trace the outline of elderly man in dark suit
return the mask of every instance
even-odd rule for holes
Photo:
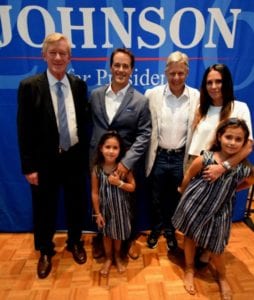
[[[86,263],[86,253],[83,247],[82,236],[82,229],[84,220],[85,186],[86,171],[88,167],[87,155],[88,141],[86,131],[87,87],[85,82],[73,76],[66,74],[66,70],[71,58],[71,46],[67,38],[59,33],[53,33],[45,38],[42,51],[44,59],[47,63],[47,69],[44,73],[27,78],[21,82],[18,91],[18,113],[17,117],[19,146],[23,173],[31,186],[32,195],[35,249],[40,251],[40,256],[37,268],[39,278],[46,278],[52,269],[51,258],[55,253],[53,239],[55,231],[59,187],[63,188],[68,233],[67,250],[71,252],[75,261],[80,264]]]
[[[117,167],[117,171],[120,176],[124,177],[129,170],[133,170],[135,175],[137,166],[145,152],[150,139],[151,129],[151,122],[147,99],[143,95],[133,88],[129,81],[131,75],[133,70],[135,61],[134,56],[130,51],[124,48],[118,48],[111,54],[110,61],[110,66],[112,77],[111,85],[100,87],[93,91],[91,95],[91,107],[93,123],[93,131],[90,146],[90,153],[94,153],[101,136],[106,132],[110,130],[114,130],[118,132],[123,139],[127,152]],[[135,243],[135,226],[133,226],[133,232],[125,252],[133,259],[138,258],[140,250]],[[140,187],[140,180],[136,177],[138,190]],[[93,257],[99,257],[97,250]],[[134,206],[133,215],[136,209]]]

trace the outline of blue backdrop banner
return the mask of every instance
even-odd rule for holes
[[[142,93],[148,88],[165,82],[164,70],[166,57],[173,51],[179,50],[186,53],[190,59],[190,72],[187,83],[199,89],[204,70],[211,64],[220,62],[228,65],[233,75],[236,98],[248,103],[250,110],[253,111],[252,95],[254,90],[254,53],[251,49],[254,44],[254,1],[227,0],[223,1],[219,0],[194,1],[158,0],[88,0],[72,1],[56,0],[52,1],[12,0],[7,1],[1,0],[0,7],[0,163],[0,231],[32,231],[31,201],[30,189],[21,173],[17,142],[16,126],[17,90],[20,80],[28,76],[44,71],[46,67],[41,55],[41,46],[46,35],[55,31],[62,32],[69,37],[72,44],[72,60],[67,72],[75,74],[87,82],[90,91],[94,88],[110,82],[110,76],[108,58],[114,48],[123,46],[132,50],[136,57],[136,62],[131,82]],[[90,220],[90,210],[86,217]],[[147,224],[142,224],[145,229]]]

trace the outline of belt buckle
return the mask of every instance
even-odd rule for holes
[[[162,151],[164,151],[168,154],[173,154],[182,153],[183,152],[183,148],[173,149],[163,149],[162,147]]]
[[[182,153],[183,152],[183,148],[177,148],[179,149],[175,149],[171,150],[173,151],[173,153],[177,154],[178,153]]]

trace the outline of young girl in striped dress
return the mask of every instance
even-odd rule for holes
[[[185,267],[184,284],[185,288],[189,294],[196,294],[194,283],[194,259],[196,246],[202,247],[210,252],[213,263],[217,271],[222,298],[226,300],[231,299],[232,296],[230,287],[226,281],[224,257],[223,253],[229,239],[233,206],[236,191],[247,187],[254,183],[253,167],[243,162],[229,170],[214,182],[210,182],[202,176],[202,169],[209,168],[209,164],[222,163],[241,150],[248,140],[249,132],[247,125],[244,121],[236,118],[232,118],[222,121],[218,126],[214,142],[209,151],[204,151],[202,155],[196,158],[185,173],[183,181],[178,191],[183,194],[173,217],[172,222],[175,227],[185,235],[184,249],[185,257]]]
[[[124,147],[121,137],[116,132],[112,131],[103,135],[99,143],[95,163],[92,172],[92,202],[97,224],[103,235],[103,243],[106,257],[105,262],[100,271],[101,276],[107,276],[114,259],[114,261],[120,274],[125,271],[125,267],[120,255],[121,241],[129,238],[131,231],[131,217],[130,208],[131,194],[135,189],[135,181],[131,170],[124,179],[119,178],[119,177],[115,171],[118,163],[124,155]]]

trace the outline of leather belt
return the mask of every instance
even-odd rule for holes
[[[183,147],[175,149],[166,149],[159,147],[158,148],[158,153],[163,153],[172,154],[176,154],[183,153],[185,151],[185,147]]]

